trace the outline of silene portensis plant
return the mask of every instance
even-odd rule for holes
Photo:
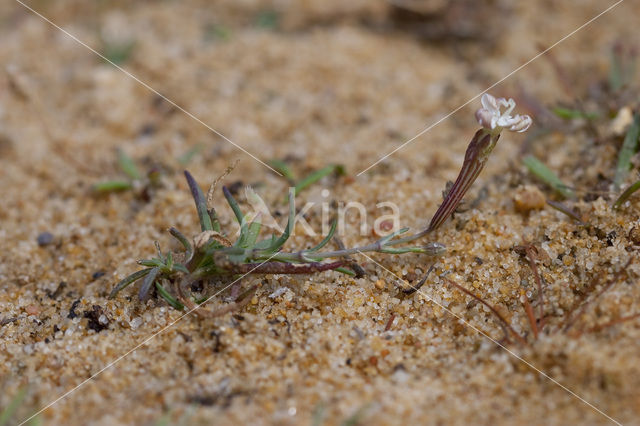
[[[211,187],[206,196],[188,171],[184,172],[195,203],[202,231],[191,240],[173,227],[168,231],[180,242],[184,250],[178,253],[168,252],[164,254],[156,242],[157,257],[137,262],[145,268],[126,277],[116,285],[110,294],[111,298],[132,283],[139,282],[139,299],[144,300],[149,297],[153,288],[174,308],[195,310],[199,303],[209,300],[207,296],[199,300],[189,293],[192,284],[199,281],[211,282],[220,285],[230,281],[235,283],[231,286],[231,303],[226,307],[215,312],[199,309],[194,311],[203,316],[216,316],[240,307],[250,300],[258,286],[254,286],[243,291],[240,278],[249,274],[306,274],[332,270],[355,276],[350,256],[358,253],[375,252],[397,255],[408,253],[420,253],[430,256],[441,256],[446,250],[442,244],[435,242],[418,245],[406,245],[425,236],[438,228],[449,218],[480,173],[504,129],[517,132],[525,132],[533,121],[526,115],[511,115],[516,103],[511,99],[495,98],[487,93],[481,97],[482,107],[476,111],[476,117],[482,128],[477,131],[468,146],[460,173],[426,229],[409,236],[401,236],[410,229],[404,228],[364,246],[325,251],[321,251],[333,239],[336,229],[335,220],[324,239],[314,248],[291,252],[282,249],[293,232],[295,216],[294,192],[289,192],[289,210],[287,226],[282,234],[259,239],[262,226],[260,214],[254,216],[253,220],[248,223],[238,204],[229,190],[223,186],[222,191],[240,226],[240,230],[236,240],[232,241],[222,232],[216,211],[211,202],[217,181]],[[251,196],[258,197],[255,192],[250,191]]]

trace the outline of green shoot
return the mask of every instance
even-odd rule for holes
[[[574,198],[575,195],[573,191],[561,181],[559,177],[542,162],[532,155],[529,155],[523,159],[523,163],[533,175],[537,177],[565,198]]]
[[[552,109],[552,112],[558,117],[566,120],[579,119],[593,120],[598,118],[600,116],[596,113],[591,113],[579,110],[566,108],[562,107],[557,107]]]
[[[638,139],[640,135],[640,114],[636,114],[633,121],[626,134],[621,148],[618,155],[618,159],[614,181],[615,188],[618,189],[626,177],[631,167],[631,159],[637,150],[638,144]]]
[[[131,41],[129,42],[114,44],[105,44],[103,51],[103,55],[111,62],[117,65],[120,65],[126,62],[131,56],[133,52],[135,46],[135,42]]]
[[[100,193],[118,192],[119,191],[129,190],[133,188],[133,184],[131,182],[127,181],[113,180],[115,181],[107,181],[94,184],[92,188],[95,192]]]
[[[196,155],[197,155],[202,151],[203,147],[201,144],[197,144],[197,145],[190,149],[186,152],[177,158],[178,163],[182,166],[184,167],[188,165],[193,159]]]
[[[260,28],[271,30],[277,29],[279,23],[280,17],[278,12],[274,10],[264,10],[258,14],[255,21],[255,25]]]
[[[628,200],[631,195],[640,189],[640,181],[636,181],[636,182],[629,186],[617,199],[614,203],[613,206],[614,209],[619,209],[622,205],[622,204]]]
[[[133,273],[119,282],[108,297],[113,298],[117,293],[133,283],[142,281],[138,293],[138,299],[145,301],[154,285],[158,296],[177,309],[191,308],[195,306],[191,296],[183,295],[189,283],[199,280],[221,279],[249,274],[294,274],[315,273],[332,270],[350,275],[356,274],[347,268],[349,255],[364,252],[372,252],[396,254],[411,253],[422,253],[432,256],[443,254],[444,247],[436,243],[419,246],[395,247],[423,236],[422,232],[399,240],[395,237],[407,231],[406,228],[367,245],[351,248],[340,247],[340,250],[320,252],[334,237],[338,222],[333,222],[327,236],[313,248],[296,252],[280,251],[293,233],[296,217],[294,187],[289,189],[289,214],[286,228],[280,236],[273,235],[259,241],[259,237],[262,230],[261,213],[257,214],[250,223],[243,215],[238,203],[227,188],[223,187],[224,196],[241,227],[239,236],[234,243],[212,229],[211,218],[203,192],[189,172],[185,171],[185,176],[197,210],[202,232],[194,240],[197,244],[192,244],[181,232],[174,228],[169,229],[170,234],[178,240],[184,250],[184,254],[163,253],[157,244],[157,257],[137,261],[146,268]],[[226,307],[230,310],[244,306],[246,299],[242,297]],[[254,191],[248,190],[246,197],[260,199]],[[170,283],[174,289],[164,287],[161,283]],[[322,261],[331,258],[339,260],[331,262]],[[198,315],[208,315],[198,310]]]
[[[132,158],[126,154],[123,150],[119,149],[118,152],[118,163],[122,171],[129,176],[130,179],[135,180],[139,180],[143,177],[134,162]]]
[[[294,183],[297,179],[294,173],[288,165],[284,161],[275,159],[268,162],[268,164],[285,177],[290,183]]]
[[[300,193],[301,191],[325,177],[333,173],[340,175],[344,175],[345,171],[344,167],[340,165],[329,165],[312,173],[305,178],[300,181],[295,185],[295,189],[294,196]]]
[[[204,194],[202,190],[193,177],[189,172],[185,170],[184,173],[186,179],[195,203],[202,231],[214,230],[213,229],[211,218],[207,209],[207,205],[206,200]]]
[[[13,419],[17,410],[25,399],[27,395],[27,388],[23,386],[17,393],[6,407],[0,413],[0,426],[4,426],[10,423],[8,422]]]

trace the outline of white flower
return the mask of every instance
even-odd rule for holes
[[[527,130],[532,123],[531,117],[527,115],[520,115],[510,116],[516,105],[513,99],[496,98],[486,93],[481,98],[482,107],[476,111],[476,118],[481,125],[487,129],[501,131],[503,127],[515,132],[523,132]],[[501,107],[505,107],[505,111],[501,112]]]

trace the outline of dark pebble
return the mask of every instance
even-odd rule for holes
[[[43,232],[38,235],[37,240],[38,245],[42,247],[50,244],[53,243],[54,237],[50,232]]]

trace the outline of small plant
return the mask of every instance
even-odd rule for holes
[[[230,169],[212,184],[206,197],[190,173],[184,173],[196,206],[202,233],[195,236],[192,242],[177,229],[169,228],[170,234],[178,240],[184,249],[181,253],[163,253],[156,242],[157,257],[137,262],[146,268],[129,275],[117,284],[110,294],[110,299],[132,283],[140,282],[138,294],[140,301],[148,298],[153,287],[173,308],[194,310],[198,303],[208,301],[208,297],[199,300],[185,293],[197,281],[236,280],[231,290],[233,303],[216,312],[198,310],[201,315],[216,316],[242,306],[250,300],[257,287],[254,286],[240,293],[240,279],[249,274],[306,274],[332,270],[352,275],[350,256],[358,253],[373,252],[397,255],[408,253],[419,253],[435,256],[445,253],[445,246],[435,242],[419,246],[406,245],[437,229],[454,211],[484,166],[503,129],[524,132],[531,124],[530,116],[510,115],[516,105],[513,100],[497,99],[485,93],[482,98],[482,108],[475,114],[483,128],[477,131],[466,152],[462,170],[426,229],[409,236],[401,237],[409,228],[403,228],[364,246],[346,248],[337,240],[338,250],[320,251],[334,238],[337,222],[333,222],[329,232],[321,242],[313,248],[292,252],[282,251],[283,247],[293,233],[295,222],[295,194],[331,172],[340,172],[340,166],[331,165],[315,172],[288,191],[289,210],[287,226],[281,235],[275,235],[259,240],[262,225],[260,212],[249,221],[227,187],[221,189],[240,227],[238,238],[233,242],[222,232],[217,213],[211,203],[217,182],[228,173]],[[272,163],[282,171],[284,176],[294,182],[295,178],[285,163]],[[257,194],[248,187],[247,196],[264,204]],[[122,169],[130,169],[131,163],[125,161]],[[503,113],[501,107],[507,108]]]
[[[329,175],[333,174],[337,176],[342,176],[346,174],[344,166],[337,164],[331,164],[320,169],[314,171],[302,179],[298,179],[286,162],[281,160],[271,160],[268,164],[282,175],[294,188],[294,196],[297,196],[300,192]]]
[[[507,129],[516,132],[525,132],[530,126],[533,120],[527,115],[519,115],[511,116],[516,104],[513,99],[496,98],[486,93],[481,98],[482,107],[476,111],[476,118],[483,127],[477,131],[469,144],[465,154],[462,168],[455,182],[446,195],[444,201],[434,215],[426,232],[430,232],[440,227],[457,208],[465,194],[477,178],[484,167],[492,151],[495,147],[503,129]],[[500,110],[504,107],[505,111]]]
[[[131,157],[130,157],[122,150],[118,150],[118,163],[120,170],[128,177],[124,179],[116,179],[97,183],[92,186],[93,191],[100,194],[130,190],[134,190],[142,198],[149,198],[151,190],[160,186],[160,173],[158,169],[153,168],[144,176]]]
[[[347,256],[362,252],[376,252],[392,254],[419,253],[436,256],[444,252],[444,246],[438,243],[431,243],[421,246],[399,246],[419,238],[419,234],[402,238],[395,238],[407,232],[407,227],[365,246],[329,251],[321,251],[332,239],[336,230],[335,220],[328,234],[319,244],[312,248],[294,252],[281,251],[284,245],[293,233],[295,214],[293,188],[289,194],[289,212],[287,226],[283,233],[259,240],[262,225],[259,213],[249,224],[228,188],[222,187],[223,193],[241,228],[236,242],[231,241],[222,233],[216,210],[210,205],[215,183],[211,188],[207,198],[189,172],[185,171],[185,176],[195,203],[202,231],[191,241],[174,227],[168,231],[180,242],[184,249],[181,253],[163,253],[156,242],[158,257],[137,262],[145,268],[130,275],[117,284],[110,295],[111,299],[132,283],[140,282],[139,295],[140,300],[145,300],[153,287],[175,309],[195,309],[196,303],[206,300],[195,300],[185,292],[194,283],[201,280],[234,279],[250,274],[305,274],[333,270],[351,275],[355,273],[348,268]],[[256,288],[251,288],[239,294],[239,284],[231,291],[236,294],[233,309],[247,302]],[[254,191],[248,191],[250,197],[259,197]],[[171,287],[167,288],[162,283],[169,283]],[[219,316],[220,312],[208,313]],[[331,262],[324,261],[332,258]]]

